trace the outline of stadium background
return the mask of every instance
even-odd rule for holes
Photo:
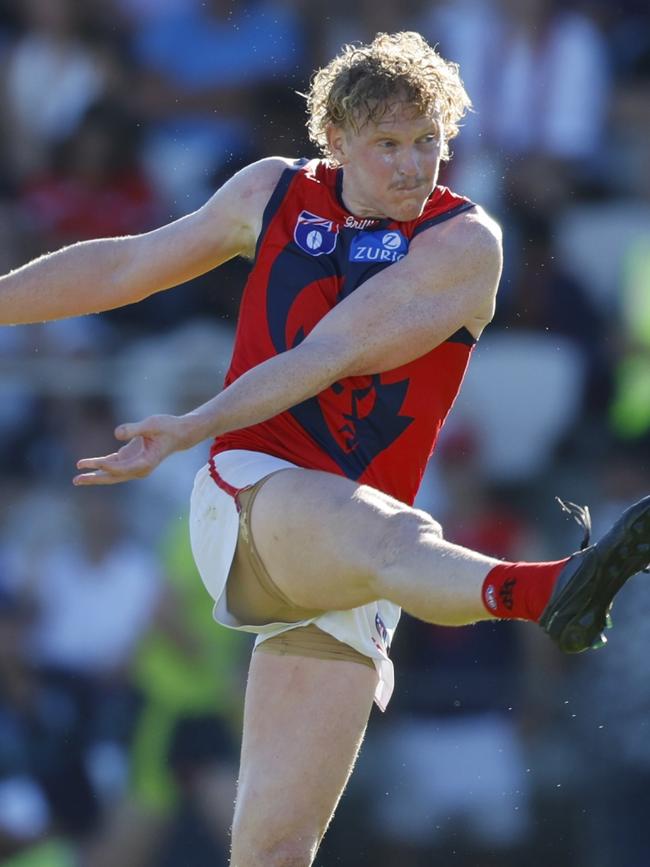
[[[506,265],[495,321],[482,338],[463,392],[426,478],[419,501],[441,520],[448,538],[504,558],[558,558],[579,545],[579,531],[554,504],[554,495],[592,505],[595,532],[650,487],[650,12],[641,0],[555,2],[548,0],[359,1],[324,0],[0,0],[0,271],[81,238],[141,232],[199,206],[232,171],[260,155],[309,155],[302,97],[311,70],[331,57],[344,41],[370,38],[379,30],[418,29],[460,66],[474,105],[441,180],[491,209],[505,227]],[[218,391],[226,368],[246,265],[236,261],[182,288],[103,316],[0,331],[0,864],[27,867],[225,865],[248,640],[211,626],[209,602],[194,573],[187,545],[186,510],[193,473],[204,460],[205,446],[169,459],[149,480],[118,489],[72,490],[74,459],[112,449],[113,424],[157,411],[181,412]],[[647,867],[650,862],[650,663],[650,587],[641,575],[620,596],[608,650],[575,658],[563,657],[529,625],[505,624],[450,630],[404,621],[396,641],[397,691],[386,716],[374,712],[358,770],[319,855],[318,865],[547,865]]]

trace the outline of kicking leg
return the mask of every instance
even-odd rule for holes
[[[412,508],[372,488],[332,474],[305,470],[285,470],[267,479],[258,492],[252,507],[251,530],[259,556],[277,587],[294,604],[307,609],[333,610],[353,608],[380,599],[388,599],[421,619],[440,624],[455,625],[491,618],[480,597],[484,578],[500,561],[444,541],[440,527],[427,513]]]
[[[580,652],[603,642],[606,618],[614,596],[629,578],[650,564],[650,496],[628,508],[598,542],[563,560],[536,564],[502,562],[442,540],[441,527],[426,513],[409,507],[376,490],[332,474],[297,469],[278,472],[261,487],[252,509],[251,526],[257,549],[271,579],[290,602],[307,609],[347,609],[379,599],[388,599],[422,620],[447,625],[459,625],[492,618],[516,618],[537,621],[565,652]]]
[[[365,731],[377,681],[375,669],[355,662],[255,652],[251,662],[246,698],[241,763],[232,836],[231,867],[309,867],[350,775]]]

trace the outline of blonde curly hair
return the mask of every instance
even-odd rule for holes
[[[331,124],[358,132],[367,121],[377,123],[397,102],[411,105],[417,114],[430,115],[435,111],[439,113],[444,135],[442,159],[449,160],[448,142],[458,134],[460,120],[472,105],[460,78],[458,65],[443,59],[418,32],[405,31],[393,34],[379,33],[369,44],[347,44],[330,63],[315,72],[306,98],[309,117],[307,124],[310,138],[327,158],[334,161],[327,142],[327,128]]]

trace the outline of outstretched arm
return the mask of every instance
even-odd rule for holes
[[[424,232],[413,241],[407,257],[368,280],[329,312],[297,347],[271,358],[244,374],[218,395],[184,416],[155,416],[136,424],[121,425],[116,432],[117,439],[131,441],[113,455],[81,460],[77,466],[85,471],[74,480],[78,484],[109,484],[147,475],[161,460],[173,451],[188,448],[209,437],[259,423],[313,396],[344,377],[378,373],[398,367],[429,352],[465,325],[476,337],[492,316],[502,260],[499,228],[485,215],[479,211],[459,216]]]
[[[273,157],[250,165],[236,174],[198,211],[160,228],[140,235],[80,242],[43,256],[0,278],[0,324],[21,324],[46,321],[108,310],[136,302],[158,292],[189,280],[239,254],[252,254],[260,227],[264,208],[287,161]]]

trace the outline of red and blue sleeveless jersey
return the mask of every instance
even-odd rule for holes
[[[320,160],[298,160],[284,171],[266,207],[253,267],[243,293],[231,364],[224,383],[228,385],[252,367],[299,344],[324,315],[368,279],[408,254],[409,242],[421,232],[474,207],[473,203],[441,186],[435,187],[420,217],[412,222],[357,218],[346,209],[341,196],[343,170]],[[307,468],[329,471],[372,486],[411,505],[440,430],[458,392],[476,339],[463,327],[442,344],[414,361],[380,374],[349,377],[334,383],[321,393],[264,422],[216,437],[210,455],[229,449],[247,449],[271,454]]]

